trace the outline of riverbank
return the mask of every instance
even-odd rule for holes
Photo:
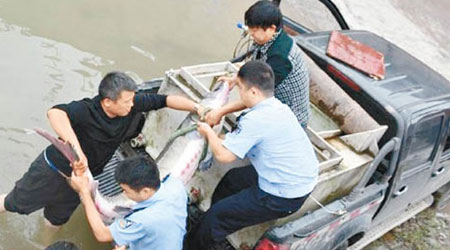
[[[450,249],[450,206],[448,206],[443,210],[439,211],[434,208],[429,208],[420,213],[406,222],[390,231],[384,235],[378,240],[366,247],[365,250],[389,250],[393,249],[398,250],[408,250],[412,249],[423,250],[439,250]]]

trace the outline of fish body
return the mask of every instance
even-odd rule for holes
[[[200,164],[202,170],[206,170],[212,162],[212,155],[209,151],[205,158],[205,150],[207,146],[207,143],[204,137],[200,135],[196,129],[187,133],[183,136],[178,137],[170,147],[171,149],[163,153],[164,154],[158,162],[162,178],[169,174],[178,178],[185,184],[190,180],[199,166]],[[227,82],[221,82],[217,88],[206,96],[200,103],[204,107],[215,109],[219,108],[228,102],[228,99],[230,90]],[[182,123],[179,130],[195,126],[198,120],[195,114],[190,114]],[[213,128],[218,133],[222,129],[223,121]]]
[[[92,174],[88,168],[85,173],[88,176],[90,189],[95,205],[103,220],[106,224],[110,224],[117,218],[122,217],[131,211],[132,206],[136,203],[127,198],[122,194],[110,198],[102,195],[99,190],[99,182],[93,178]],[[34,131],[38,134],[42,136],[53,144],[69,161],[71,163],[78,160],[79,158],[77,154],[69,143],[64,142],[57,138],[52,135],[46,131],[35,127]],[[69,178],[61,172],[60,172],[65,178]]]

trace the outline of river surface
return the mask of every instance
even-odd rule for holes
[[[48,143],[35,135],[27,135],[22,128],[42,127],[49,129],[45,113],[52,105],[96,94],[99,81],[104,74],[112,70],[120,70],[129,73],[137,82],[163,76],[165,70],[181,66],[209,62],[224,61],[230,58],[235,44],[240,35],[235,23],[243,19],[243,13],[253,1],[241,1],[230,4],[226,1],[195,0],[191,1],[174,0],[170,1],[106,0],[53,1],[47,0],[26,1],[22,0],[0,0],[0,160],[1,166],[0,193],[9,192],[16,181],[25,173],[29,165]],[[85,220],[83,210],[79,208],[69,222],[56,234],[47,231],[43,224],[42,210],[27,216],[12,214],[0,214],[0,249],[41,249],[59,238],[74,242],[83,249],[111,249],[110,245],[96,243]]]
[[[23,128],[41,127],[49,129],[45,113],[53,105],[96,94],[99,81],[104,74],[112,70],[121,70],[131,75],[137,82],[163,76],[165,70],[182,66],[229,60],[240,34],[235,24],[243,19],[243,13],[255,1],[245,0],[234,1],[212,0],[130,1],[104,0],[53,1],[49,0],[0,0],[0,193],[10,192],[15,183],[26,171],[31,163],[47,144],[44,140],[35,135],[27,135]],[[402,1],[381,1],[386,7],[376,10],[384,14],[369,16],[361,13],[369,12],[369,8],[364,8],[365,4],[372,8],[377,1],[340,1],[352,27],[369,29],[396,42],[450,79],[448,63],[450,47],[447,32],[450,26],[447,13],[448,5],[442,1],[443,6],[423,6],[423,1],[415,0],[406,6]],[[47,231],[43,224],[42,210],[29,215],[0,214],[0,249],[41,249],[57,240],[66,240],[76,243],[81,249],[111,249],[110,245],[96,242],[86,222],[83,211],[79,208],[68,223],[57,233]],[[285,13],[315,30],[337,29],[329,14],[324,14],[325,8],[315,0],[294,1],[286,0],[282,4],[282,9]],[[386,30],[386,20],[390,18],[389,12],[395,13],[402,21],[406,21],[419,35],[401,33],[393,27]],[[418,45],[422,46],[421,50],[416,50]]]

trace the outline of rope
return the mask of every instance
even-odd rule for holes
[[[169,138],[168,142],[170,142],[176,139],[177,137],[182,136],[197,129],[197,125],[196,124],[183,128],[181,128],[174,132]]]
[[[342,209],[335,211],[333,211],[327,208],[311,195],[309,197],[317,204],[327,212],[331,214],[337,215],[339,216],[343,215],[348,212],[344,209]]]
[[[251,42],[252,40],[248,34],[246,35],[241,37],[238,41],[234,49],[233,54],[233,58],[235,58],[244,48],[247,44],[247,49],[246,53],[247,55],[250,49]],[[246,39],[242,44],[240,43],[245,39]]]

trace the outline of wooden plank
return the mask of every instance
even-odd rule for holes
[[[384,59],[384,55],[380,52],[358,41],[354,40],[348,36],[341,33],[337,31],[333,31],[331,34],[326,53],[331,57],[339,60],[365,73],[374,78],[379,79],[384,79],[385,72]]]
[[[209,77],[213,78],[215,76],[225,75],[228,73],[236,73],[238,70],[234,65],[229,62],[222,62],[218,63],[205,64],[192,66],[181,67],[180,72],[181,77],[183,77],[189,85],[196,90],[204,97],[209,91],[211,82],[206,85],[199,79]]]

